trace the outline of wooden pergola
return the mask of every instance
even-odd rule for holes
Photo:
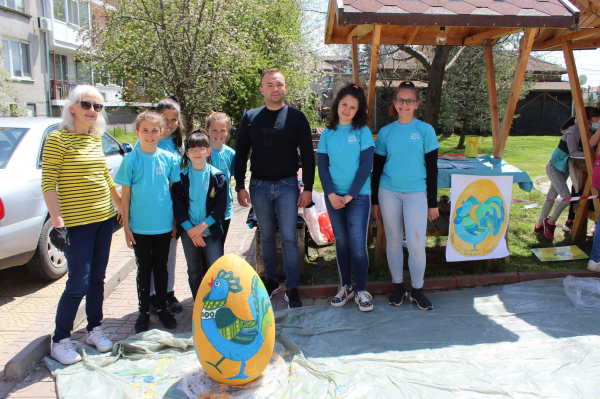
[[[573,49],[594,49],[600,47],[600,16],[600,0],[575,0],[574,4],[566,0],[330,0],[325,31],[325,44],[352,44],[353,81],[359,82],[358,65],[358,44],[372,44],[367,97],[371,124],[375,99],[376,76],[380,44],[437,45],[436,39],[442,30],[447,34],[447,46],[485,46],[485,55],[494,153],[494,157],[502,158],[516,108],[531,50],[563,50],[578,120],[585,120],[585,109],[573,55]],[[519,49],[519,55],[505,112],[501,120],[498,110],[498,103],[492,46],[502,37],[523,31]],[[586,123],[579,124],[588,176],[583,195],[589,195],[594,159],[593,151],[589,144],[590,132]],[[573,228],[573,237],[578,237],[584,225],[585,217],[597,219],[598,214],[590,214],[588,201],[584,201],[579,208]],[[600,212],[600,202],[595,199],[595,209]],[[378,256],[377,263],[383,262],[382,257]],[[379,237],[383,228],[377,228]]]

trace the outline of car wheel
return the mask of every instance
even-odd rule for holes
[[[50,241],[49,236],[52,226],[51,219],[47,219],[43,226],[36,251],[32,259],[26,266],[29,273],[39,278],[47,280],[54,280],[63,276],[67,271],[67,261],[64,253],[59,251]]]

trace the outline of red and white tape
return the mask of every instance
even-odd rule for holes
[[[566,197],[564,198],[558,197],[554,199],[528,199],[530,200],[524,199],[512,199],[511,203],[533,202],[544,201],[562,202],[565,201],[569,202],[573,201],[588,200],[594,199],[600,197],[600,195],[596,195],[594,196],[590,196],[570,197]]]

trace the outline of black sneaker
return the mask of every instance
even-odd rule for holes
[[[153,295],[149,298],[150,314],[155,315],[157,315],[158,311],[157,304],[157,300],[156,295]]]
[[[401,306],[405,297],[407,296],[407,292],[403,283],[398,283],[400,284],[394,284],[394,290],[392,294],[388,297],[388,301],[389,305],[397,306]]]
[[[409,299],[413,302],[422,310],[429,310],[433,309],[433,307],[431,303],[424,294],[423,289],[415,289],[413,288],[411,293],[409,297]]]
[[[168,292],[167,295],[167,306],[169,310],[175,313],[178,313],[182,311],[182,306],[175,296],[173,292]]]
[[[273,296],[281,291],[281,287],[278,278],[277,280],[267,279],[266,282],[265,286],[270,299],[272,299]]]
[[[299,298],[297,288],[294,287],[294,288],[287,290],[284,296],[285,301],[288,302],[288,308],[298,308],[303,306],[301,301]]]
[[[169,311],[165,309],[158,312],[158,317],[161,322],[164,326],[165,328],[172,329],[176,327],[177,326],[177,322],[173,315]]]
[[[150,315],[146,313],[140,313],[137,319],[135,326],[134,326],[136,333],[145,332],[143,331],[148,331],[149,325]]]

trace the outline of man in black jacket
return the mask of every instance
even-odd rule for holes
[[[276,68],[264,71],[261,81],[260,90],[265,99],[265,106],[248,111],[243,117],[239,131],[236,148],[235,168],[236,190],[239,204],[247,208],[251,203],[255,211],[261,234],[261,249],[267,281],[265,285],[270,296],[281,291],[278,276],[275,235],[277,216],[283,252],[286,289],[285,298],[291,308],[303,306],[296,291],[299,284],[299,249],[296,237],[298,207],[304,207],[311,203],[315,169],[315,164],[309,123],[303,113],[286,105],[284,101],[286,93],[285,77]],[[300,194],[297,177],[298,167],[297,151],[299,147],[303,170],[304,191]],[[245,188],[245,177],[248,155],[252,147],[250,193]]]

